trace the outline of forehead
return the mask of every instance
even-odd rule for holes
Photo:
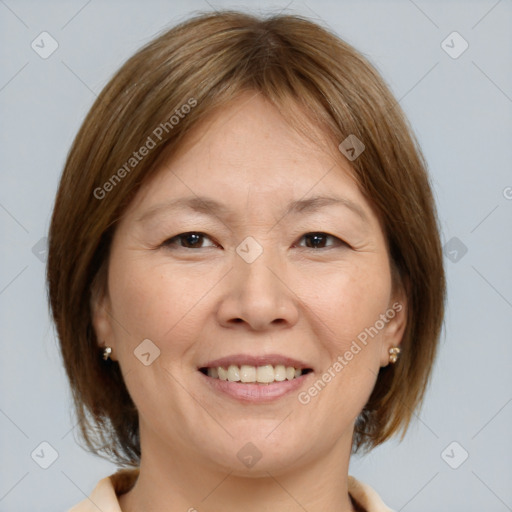
[[[337,191],[349,200],[365,203],[356,183],[351,166],[316,125],[311,124],[311,131],[315,136],[313,140],[294,129],[273,105],[257,93],[245,93],[221,109],[217,110],[197,123],[172,154],[168,156],[162,155],[154,177],[145,184],[131,206],[132,211],[142,205],[154,204],[183,196],[206,195],[241,203],[250,209],[266,208],[277,201],[291,201]],[[320,145],[316,140],[323,141]]]

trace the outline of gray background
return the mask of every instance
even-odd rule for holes
[[[441,349],[425,405],[402,443],[391,441],[365,457],[351,460],[351,474],[373,486],[389,505],[402,512],[512,511],[512,339],[512,172],[512,5],[511,1],[316,1],[290,3],[287,11],[306,15],[327,25],[369,57],[385,77],[412,122],[428,160],[441,219],[449,288],[448,307]],[[204,0],[131,2],[91,0],[35,2],[0,0],[0,74],[1,156],[0,219],[2,242],[0,266],[1,355],[0,360],[0,512],[65,510],[90,492],[99,478],[116,471],[113,465],[85,452],[76,442],[69,393],[47,307],[44,277],[44,245],[57,183],[71,142],[93,100],[124,60],[158,32],[186,18],[193,10],[213,9]],[[49,32],[60,46],[45,60],[30,47],[43,30]],[[457,58],[452,58],[440,44],[456,30],[470,46]],[[287,2],[251,2],[251,11],[283,10]],[[451,36],[444,45],[452,54],[460,52],[463,42]],[[248,8],[249,3],[215,2],[211,6]],[[39,466],[52,462],[52,449],[38,446],[46,440],[59,456],[46,470]]]

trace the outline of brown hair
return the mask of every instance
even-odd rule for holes
[[[297,126],[304,125],[304,111],[313,125],[320,126],[326,140],[337,144],[354,134],[366,148],[351,164],[360,189],[378,213],[387,241],[395,280],[404,285],[407,298],[407,323],[401,345],[402,355],[397,363],[380,369],[375,389],[354,426],[353,450],[373,448],[401,429],[403,438],[415,409],[421,404],[430,376],[444,314],[445,279],[435,206],[423,156],[402,111],[379,74],[355,49],[321,26],[296,15],[279,15],[263,18],[233,11],[199,14],[164,33],[133,55],[106,85],[89,112],[71,147],[60,183],[50,228],[47,275],[50,303],[77,412],[80,430],[89,449],[123,464],[137,465],[141,459],[137,410],[125,386],[118,362],[103,361],[91,320],[91,294],[95,287],[105,290],[110,243],[117,222],[143,183],[153,176],[158,158],[178,147],[181,140],[203,118],[247,90],[261,93]],[[145,146],[144,157],[139,159],[133,154]]]

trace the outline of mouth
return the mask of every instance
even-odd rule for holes
[[[219,359],[200,365],[197,369],[202,376],[204,382],[210,390],[219,396],[226,397],[247,403],[265,403],[277,400],[296,391],[304,385],[308,379],[309,375],[314,373],[314,368],[301,361],[284,356],[278,355],[254,356],[240,354]]]
[[[291,366],[287,366],[280,364],[275,365],[269,364],[256,366],[247,364],[238,365],[234,364],[233,365],[200,367],[199,371],[208,377],[225,381],[242,383],[267,385],[276,382],[290,381],[312,372],[312,368],[304,368]]]

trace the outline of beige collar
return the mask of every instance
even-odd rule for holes
[[[121,470],[114,474],[99,481],[97,485],[89,497],[72,508],[67,512],[96,512],[100,510],[103,512],[122,512],[120,508],[117,496],[130,490],[134,484],[139,474],[139,469],[133,469],[131,470]],[[353,476],[348,476],[348,487],[349,493],[361,508],[366,512],[394,512],[390,508],[386,506],[376,492],[369,486],[357,480]]]

